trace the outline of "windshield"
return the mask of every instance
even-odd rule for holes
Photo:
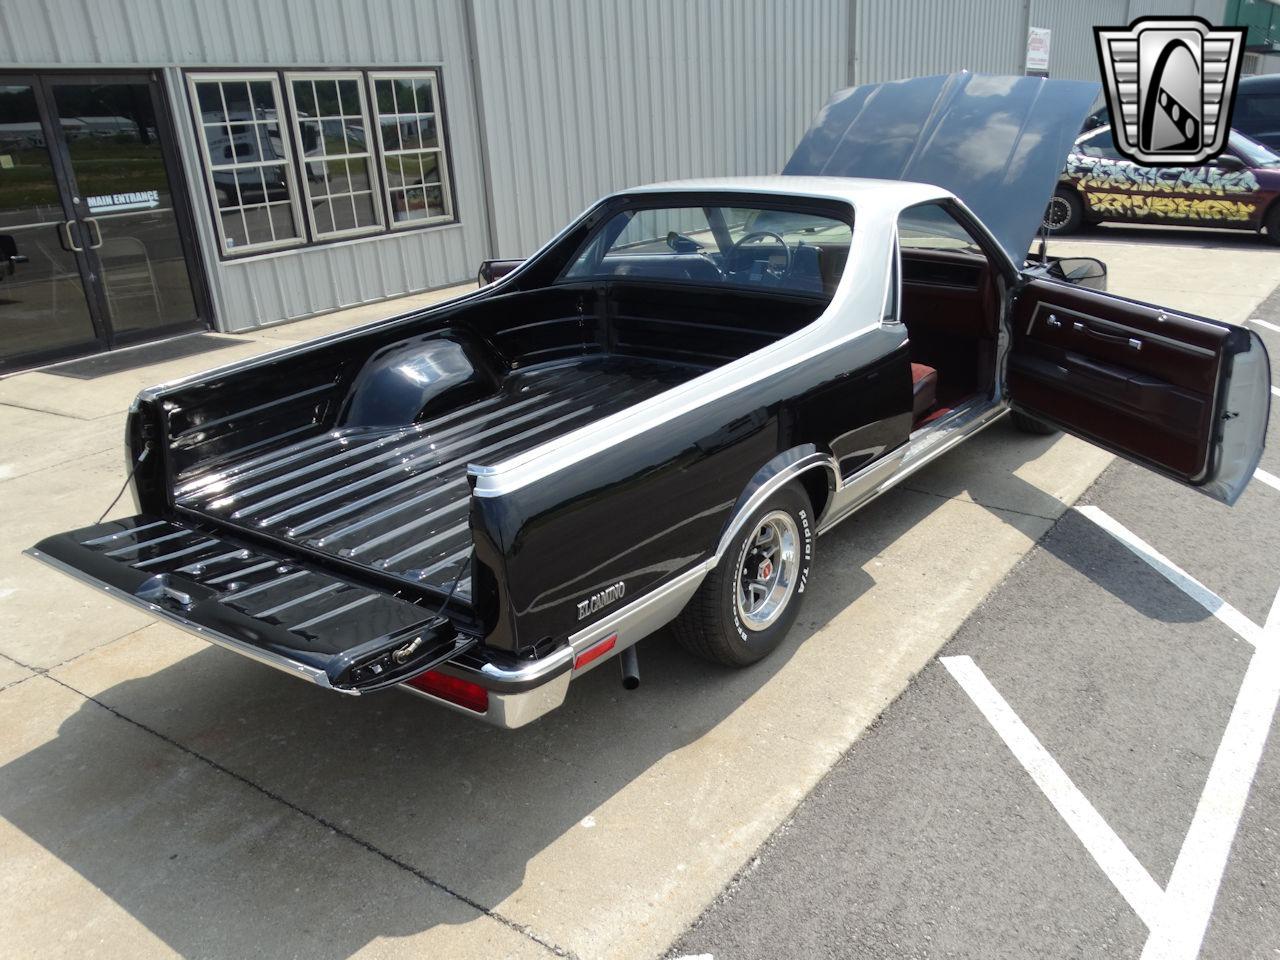
[[[661,280],[720,287],[731,287],[830,297],[841,275],[852,237],[851,224],[841,219],[797,209],[727,206],[668,206],[624,211],[609,219],[589,238],[561,279],[567,281],[613,278]]]
[[[1232,131],[1229,138],[1230,147],[1236,153],[1251,167],[1280,167],[1280,156],[1262,144],[1236,131]]]

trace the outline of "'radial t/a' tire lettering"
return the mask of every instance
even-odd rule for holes
[[[780,489],[753,513],[672,627],[678,640],[689,651],[702,658],[730,666],[741,667],[756,663],[778,647],[794,622],[808,586],[816,539],[816,525],[808,495],[795,483]]]

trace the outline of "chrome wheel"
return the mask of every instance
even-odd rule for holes
[[[1045,227],[1051,231],[1059,229],[1066,225],[1071,220],[1072,212],[1069,202],[1060,196],[1054,195],[1049,202],[1045,213],[1044,222]]]
[[[748,539],[740,555],[736,596],[737,612],[743,625],[753,631],[765,630],[777,620],[785,608],[796,585],[799,568],[799,533],[795,520],[786,511],[776,510],[762,518],[755,528],[754,536]]]

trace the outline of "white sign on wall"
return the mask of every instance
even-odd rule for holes
[[[1025,66],[1025,74],[1030,75],[1048,76],[1049,71],[1050,43],[1050,29],[1031,26],[1028,30]]]

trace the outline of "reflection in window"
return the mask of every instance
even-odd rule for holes
[[[290,83],[297,145],[304,175],[304,188],[309,203],[313,233],[318,238],[357,234],[381,228],[381,217],[375,197],[368,120],[360,74],[331,74],[310,76],[286,75]]]
[[[836,287],[848,256],[852,233],[851,221],[798,209],[688,206],[626,210],[599,225],[560,278],[566,281],[613,279],[629,282],[693,283],[702,286],[757,289],[830,298]]]
[[[435,72],[412,74],[377,74],[373,77],[383,168],[384,187],[394,226],[452,219],[453,214],[448,182]]]
[[[280,92],[274,75],[220,75],[189,78],[200,117],[201,138],[209,179],[216,199],[218,227],[224,250],[234,253],[298,244],[304,239],[297,219],[296,190],[287,147],[280,129]]]
[[[933,202],[929,202],[908,208],[901,213],[898,222],[899,240],[902,251],[919,250],[952,251],[980,256],[984,255],[982,249],[965,228],[944,208]]]

